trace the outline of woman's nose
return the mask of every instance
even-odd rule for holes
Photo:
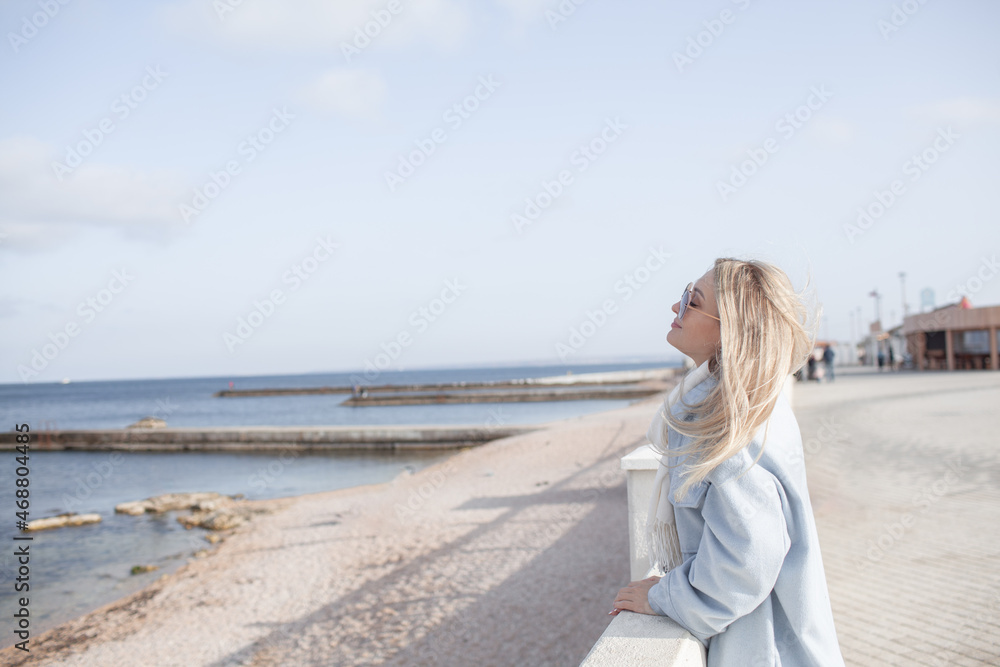
[[[671,310],[675,313],[679,313],[679,302],[680,301],[676,302],[671,306]]]

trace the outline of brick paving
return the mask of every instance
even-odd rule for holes
[[[810,489],[841,648],[847,665],[970,665],[1000,665],[1000,409],[1000,373],[988,371],[878,373],[867,369],[838,369],[834,383],[795,383],[793,403],[804,441]]]

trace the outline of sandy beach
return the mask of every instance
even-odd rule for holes
[[[550,423],[545,429],[489,443],[387,484],[262,502],[275,510],[236,530],[208,553],[132,596],[32,639],[30,657],[9,647],[0,653],[3,664],[132,666],[209,665],[578,665],[608,624],[610,601],[629,576],[625,481],[618,459],[640,444],[662,394],[618,410]],[[810,488],[841,646],[847,665],[995,665],[1000,663],[1000,537],[993,528],[1000,520],[1000,459],[996,439],[1000,373],[879,373],[866,369],[839,369],[834,384],[796,383],[793,404],[804,441]]]
[[[611,599],[629,575],[625,480],[618,459],[640,443],[664,393],[619,410],[554,422],[539,431],[487,443],[390,483],[260,502],[275,511],[258,517],[191,562],[138,593],[32,638],[30,655],[9,647],[0,653],[5,665],[315,665],[578,664],[607,626]]]

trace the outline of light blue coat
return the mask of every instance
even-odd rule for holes
[[[649,590],[649,604],[656,613],[669,616],[706,645],[708,667],[844,666],[837,638],[806,479],[800,428],[787,400],[782,394],[770,416],[763,456],[751,467],[765,433],[762,425],[749,446],[723,463],[673,505],[683,561]],[[712,375],[688,391],[683,400],[690,405],[702,399],[718,380]],[[671,489],[680,489],[683,459],[669,457],[670,464],[682,463],[670,470]],[[667,427],[671,449],[687,446],[691,440]],[[681,400],[671,408],[674,415],[691,418]]]

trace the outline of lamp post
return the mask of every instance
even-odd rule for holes
[[[881,323],[880,300],[881,296],[875,288],[869,295],[875,299],[875,320],[879,325],[879,329],[881,329]]]

